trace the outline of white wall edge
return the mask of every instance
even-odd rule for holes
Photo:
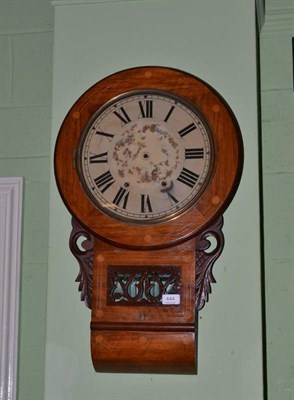
[[[272,8],[267,11],[265,17],[265,22],[262,28],[261,33],[262,38],[266,37],[279,36],[293,36],[294,32],[294,4],[292,8],[284,9]]]
[[[19,302],[20,266],[21,262],[21,237],[22,215],[23,191],[23,178],[17,177],[11,178],[0,178],[0,280],[0,400],[16,400],[17,386],[18,336]]]
[[[255,0],[256,8],[257,19],[259,31],[260,32],[264,23],[265,13],[265,9],[264,0]]]

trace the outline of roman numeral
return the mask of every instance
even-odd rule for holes
[[[152,118],[153,116],[153,101],[151,100],[147,100],[145,101],[139,101],[139,105],[141,114],[141,118]]]
[[[107,155],[108,153],[106,152],[104,153],[99,154],[91,156],[90,155],[89,161],[90,159],[90,163],[107,163]]]
[[[96,131],[95,134],[102,136],[113,138],[115,136],[112,134],[101,131]]]
[[[175,106],[172,106],[166,116],[164,120],[164,122],[167,122],[175,108]]]
[[[196,183],[199,178],[199,175],[185,168],[184,167],[177,179],[177,180],[188,186],[192,188]]]
[[[110,172],[111,171],[108,171],[106,172],[94,179],[95,183],[102,193],[104,193],[114,182],[114,180]]]
[[[202,148],[191,148],[189,149],[185,149],[185,159],[200,159],[204,158],[204,149]]]
[[[121,187],[120,188],[117,193],[113,201],[113,202],[116,206],[120,206],[121,202],[122,204],[122,208],[125,209],[126,209],[127,204],[129,195],[129,192],[125,189]]]
[[[151,212],[153,211],[152,208],[149,195],[141,194],[141,213]]]
[[[115,111],[114,110],[114,114],[124,123],[122,124],[126,124],[132,120],[130,118],[123,107],[120,107],[119,110]]]
[[[189,133],[196,129],[196,125],[193,123],[190,124],[184,128],[179,131],[178,132],[181,137],[181,138],[188,134]]]

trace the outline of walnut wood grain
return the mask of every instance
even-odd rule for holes
[[[91,336],[91,340],[92,358],[94,367],[97,372],[106,372],[147,373],[190,374],[195,374],[197,369],[196,362],[196,355],[195,334],[192,332],[161,332],[131,331],[92,331]]]
[[[95,371],[116,372],[179,373],[192,374],[197,372],[197,354],[198,312],[206,303],[214,281],[212,269],[223,248],[224,240],[221,230],[223,222],[222,215],[230,203],[237,189],[241,176],[243,161],[243,149],[240,129],[232,112],[220,95],[206,83],[191,75],[175,69],[149,66],[121,71],[100,81],[81,96],[68,113],[60,129],[55,147],[54,164],[56,180],[61,197],[73,217],[73,228],[70,239],[70,247],[80,266],[80,271],[77,278],[82,299],[91,310],[91,353]],[[75,156],[82,133],[89,120],[101,106],[122,93],[139,89],[160,89],[181,96],[196,107],[208,124],[214,143],[214,169],[206,186],[197,201],[187,210],[173,219],[151,225],[132,225],[109,217],[93,205],[82,188],[75,164]],[[175,289],[181,300],[179,305],[163,305],[159,295],[151,296],[150,287],[156,285],[163,290],[161,271],[170,269],[169,275],[175,283]],[[113,285],[121,285],[125,303],[119,306],[114,302],[121,297],[113,289]],[[216,241],[215,248],[211,248],[209,237]],[[126,274],[120,284],[119,270]],[[138,292],[125,293],[130,288]],[[176,272],[178,279],[171,275]],[[135,303],[143,301],[139,306]]]
[[[95,237],[94,241],[95,255],[93,262],[93,283],[91,329],[91,351],[93,364],[96,371],[111,372],[176,373],[184,373],[189,374],[196,373],[196,351],[197,341],[195,341],[195,262],[196,258],[195,249],[195,238],[189,241],[171,248],[154,250],[134,250],[116,247]],[[110,279],[114,270],[123,270],[130,272],[148,273],[157,267],[159,271],[168,270],[169,265],[172,271],[180,271],[181,283],[179,290],[181,301],[179,305],[166,305],[147,302],[138,306],[133,302],[129,305],[118,306],[108,302]],[[110,266],[111,272],[110,276],[108,270]]]
[[[215,262],[222,253],[224,245],[224,237],[221,230],[223,225],[223,215],[208,227],[205,231],[200,233],[196,238],[196,273],[195,296],[195,307],[197,311],[201,310],[207,301],[211,292],[211,284],[216,282],[213,276],[212,270]],[[79,290],[81,293],[81,300],[85,302],[86,306],[91,309],[92,307],[93,268],[94,246],[94,236],[92,235],[81,226],[72,218],[72,232],[70,238],[70,249],[78,261],[80,266],[80,271],[76,279],[79,284]],[[210,250],[211,246],[210,237],[216,238],[216,245],[214,249]],[[85,248],[81,251],[77,244],[78,238],[83,238],[82,246]]]
[[[73,216],[95,235],[111,243],[130,248],[160,248],[170,246],[188,240],[206,227],[227,208],[239,184],[243,162],[243,149],[240,131],[234,115],[219,94],[208,85],[192,75],[174,69],[159,67],[142,67],[122,71],[108,77],[99,82],[82,95],[69,112],[62,125],[56,142],[54,162],[56,179],[59,190],[64,202]],[[132,230],[127,224],[111,218],[95,208],[86,195],[80,183],[74,160],[74,155],[84,128],[91,117],[103,104],[118,95],[129,90],[155,88],[168,91],[183,97],[194,104],[202,114],[209,126],[213,137],[215,152],[215,167],[210,181],[197,202],[184,213],[173,219],[156,225],[132,225]]]
[[[81,298],[90,309],[92,307],[93,265],[95,264],[95,272],[94,305],[91,326],[91,350],[93,365],[96,371],[111,372],[123,372],[195,374],[197,370],[197,360],[196,355],[198,314],[193,313],[203,308],[211,291],[211,283],[215,282],[212,273],[214,263],[223,250],[224,239],[221,229],[223,225],[223,217],[221,217],[194,239],[169,251],[164,250],[152,252],[148,251],[135,252],[105,244],[96,239],[96,246],[99,250],[95,263],[94,257],[94,248],[95,238],[73,219],[72,224],[73,228],[70,240],[70,246],[73,253],[80,263],[80,271],[76,281],[80,282],[79,289],[82,293]],[[144,263],[148,271],[151,271],[150,261],[165,262],[172,259],[174,263],[180,263],[180,259],[187,257],[187,251],[192,251],[192,255],[196,260],[196,274],[190,264],[186,270],[186,277],[184,277],[184,287],[187,292],[189,301],[185,303],[185,309],[179,312],[175,312],[175,306],[172,311],[165,309],[164,314],[155,312],[150,313],[150,307],[137,308],[133,302],[125,308],[120,319],[110,308],[107,299],[109,292],[109,284],[106,271],[103,272],[103,261],[107,269],[107,257],[113,262],[125,264],[125,271],[144,271]],[[196,282],[187,285],[187,276],[191,278],[194,274]],[[216,246],[211,250],[210,237],[216,238]],[[138,268],[133,268],[129,265],[133,261]],[[79,247],[77,241],[82,238],[84,239]],[[104,280],[104,286],[100,283]]]

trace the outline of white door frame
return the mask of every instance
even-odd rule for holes
[[[0,178],[0,400],[16,400],[17,384],[18,334],[19,304],[19,287],[20,275],[22,210],[23,190],[23,179],[18,177],[14,178]]]

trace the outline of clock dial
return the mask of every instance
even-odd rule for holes
[[[85,128],[78,146],[76,163],[83,188],[92,203],[105,214],[122,221],[140,224],[154,224],[171,219],[182,213],[195,203],[204,189],[213,169],[214,151],[212,138],[209,128],[195,107],[181,98],[168,92],[152,90],[139,90],[126,93],[109,102],[96,112]]]
[[[242,138],[238,124],[232,112],[221,96],[207,84],[191,74],[170,68],[146,66],[117,72],[96,83],[79,98],[69,111],[60,129],[55,149],[54,162],[56,179],[62,199],[73,216],[96,237],[110,243],[132,249],[153,249],[166,248],[194,237],[225,211],[236,192],[241,176],[243,161]]]

